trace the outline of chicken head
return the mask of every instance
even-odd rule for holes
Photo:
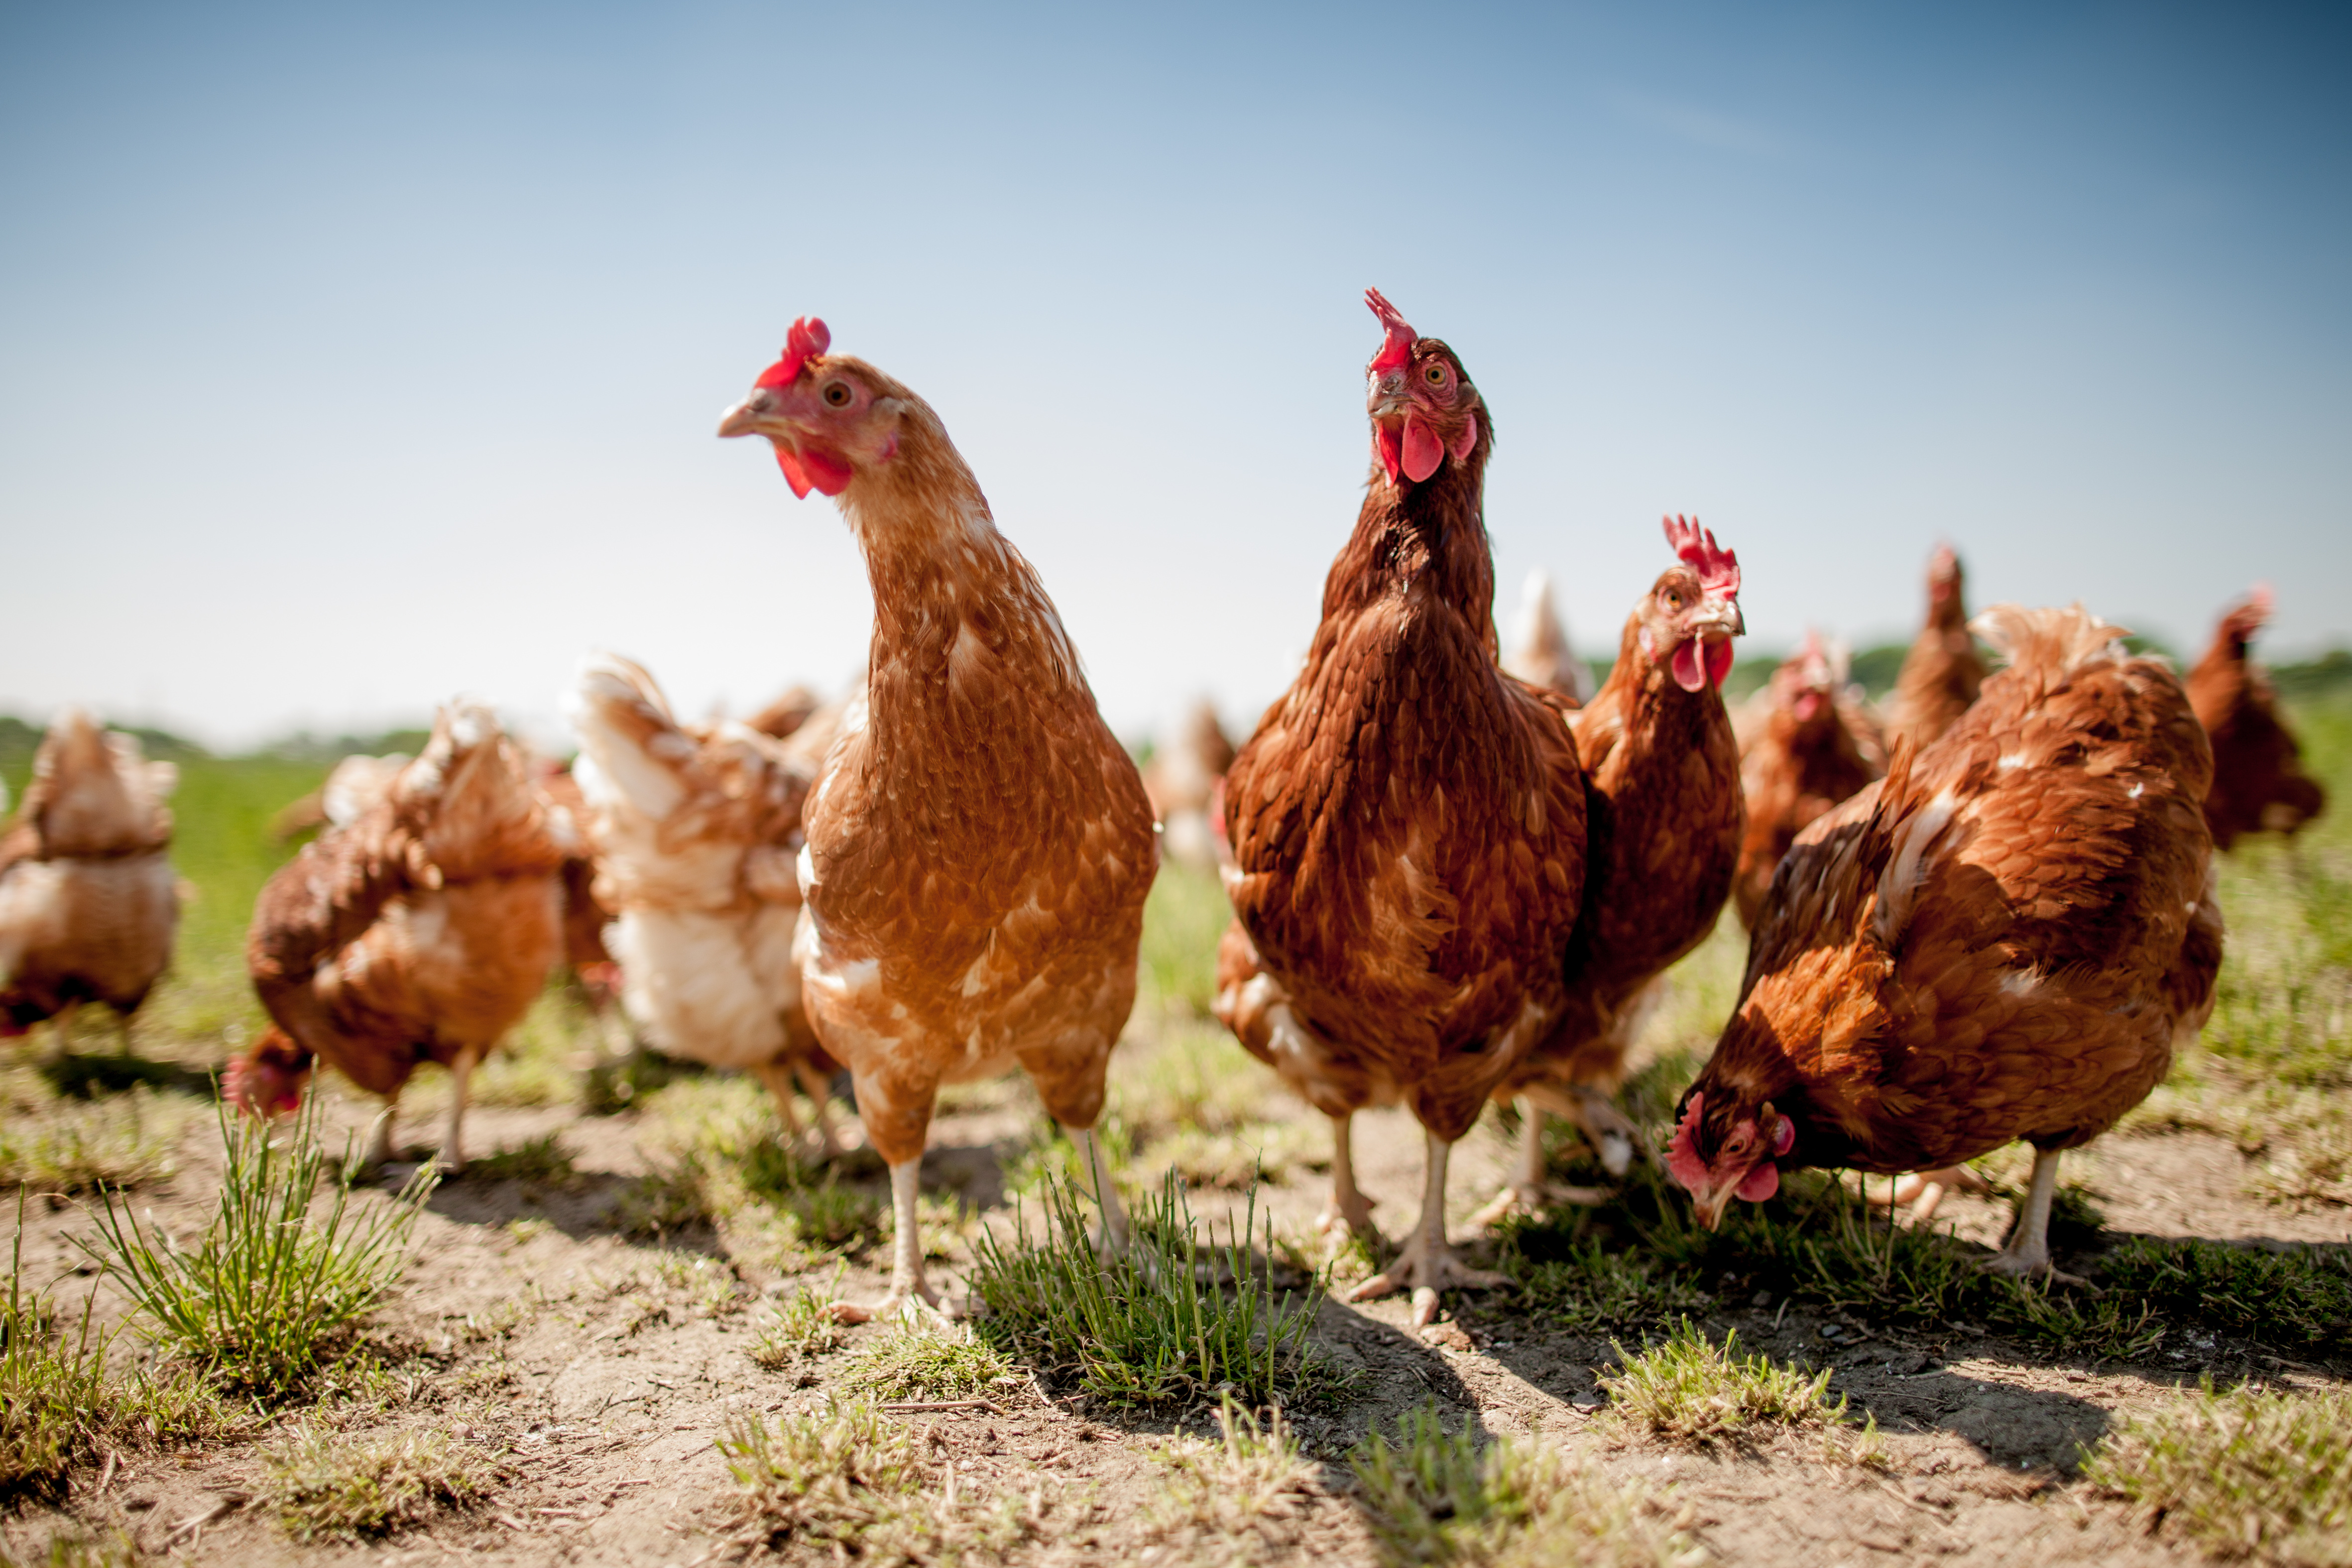
[[[269,1121],[299,1111],[312,1075],[312,1058],[281,1028],[272,1025],[247,1056],[232,1060],[225,1071],[222,1087],[225,1097],[240,1110]]]
[[[813,488],[828,496],[840,496],[858,473],[888,461],[899,454],[899,421],[910,412],[901,386],[864,362],[846,356],[828,355],[829,331],[821,320],[803,317],[793,324],[782,357],[760,375],[751,395],[724,413],[718,432],[722,437],[758,435],[771,441],[779,467],[796,497],[804,498]]]
[[[1406,479],[1418,485],[1433,477],[1448,458],[1460,464],[1470,460],[1487,416],[1481,397],[1452,350],[1440,340],[1420,337],[1377,289],[1366,289],[1366,302],[1384,325],[1384,342],[1368,367],[1368,412],[1372,422],[1374,453],[1392,483]],[[1491,447],[1491,426],[1486,427]]]
[[[1733,1196],[1759,1203],[1776,1194],[1779,1184],[1778,1159],[1791,1151],[1795,1133],[1794,1122],[1778,1113],[1769,1100],[1755,1108],[1724,1105],[1713,1118],[1705,1113],[1705,1093],[1691,1093],[1669,1144],[1666,1166],[1675,1180],[1691,1193],[1697,1219],[1710,1231],[1715,1230]]]
[[[1643,654],[1666,668],[1677,685],[1694,694],[1711,685],[1719,688],[1733,665],[1730,638],[1745,633],[1739,603],[1740,574],[1735,552],[1718,547],[1711,532],[1701,529],[1696,521],[1672,515],[1664,520],[1664,532],[1682,563],[1662,574],[1635,612],[1638,643]]]

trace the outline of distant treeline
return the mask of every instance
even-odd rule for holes
[[[246,754],[297,762],[329,763],[352,753],[418,752],[430,736],[427,728],[396,729],[371,735],[320,736],[305,731],[268,743]],[[136,736],[149,758],[169,760],[211,757],[213,753],[200,744],[162,729],[115,723],[111,727]],[[25,764],[36,752],[46,726],[0,714],[0,767]]]

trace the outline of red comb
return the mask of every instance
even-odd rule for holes
[[[1667,1163],[1670,1173],[1679,1184],[1695,1192],[1706,1182],[1708,1173],[1706,1162],[1696,1150],[1695,1135],[1699,1126],[1704,1095],[1695,1092],[1675,1128],[1671,1140]]]
[[[1701,528],[1697,521],[1673,515],[1664,519],[1664,535],[1679,558],[1698,573],[1704,588],[1710,595],[1736,597],[1739,591],[1741,577],[1735,552],[1720,548],[1710,531]]]
[[[1382,346],[1369,366],[1370,372],[1379,373],[1399,368],[1406,363],[1418,335],[1391,303],[1375,289],[1367,289],[1364,300],[1383,324],[1386,333]]]
[[[803,317],[795,321],[791,327],[780,359],[759,376],[755,385],[781,389],[795,381],[805,360],[824,353],[829,347],[830,332],[822,319]]]

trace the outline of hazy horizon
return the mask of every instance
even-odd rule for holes
[[[368,732],[472,690],[542,735],[583,654],[610,647],[644,660],[684,714],[748,710],[795,680],[835,690],[865,662],[865,570],[830,503],[793,500],[763,451],[712,432],[803,312],[931,401],[1058,604],[1114,727],[1138,736],[1199,691],[1243,724],[1285,685],[1312,633],[1325,571],[1353,521],[1368,458],[1360,377],[1379,335],[1359,296],[1371,283],[1459,352],[1496,415],[1487,512],[1506,629],[1530,567],[1551,571],[1579,652],[1600,655],[1665,558],[1658,516],[1696,513],[1741,554],[1750,650],[1793,646],[1811,624],[1860,647],[1909,635],[1936,542],[1962,550],[1973,604],[2075,600],[2194,657],[2221,606],[2259,578],[2274,584],[2273,660],[2352,642],[2351,107],[2339,87],[2352,30],[2335,11],[2021,6],[1938,15],[1857,6],[1101,11],[572,6],[14,11],[0,19],[0,191],[15,221],[0,263],[0,533],[7,542],[0,709],[37,721],[68,701],[232,751],[294,730]]]

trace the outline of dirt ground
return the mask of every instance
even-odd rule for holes
[[[2074,1478],[2072,1464],[2120,1412],[2145,1407],[2202,1374],[2316,1388],[2341,1375],[2202,1335],[2163,1346],[2144,1364],[2074,1363],[1960,1329],[1927,1338],[1757,1295],[1706,1321],[1778,1358],[1835,1367],[1831,1388],[1875,1417],[1887,1443],[1884,1471],[1830,1465],[1798,1449],[1711,1458],[1631,1438],[1600,1415],[1607,1342],[1531,1330],[1503,1293],[1455,1298],[1454,1330],[1433,1346],[1409,1332],[1404,1300],[1323,1307],[1318,1337],[1359,1378],[1342,1406],[1296,1412],[1295,1424],[1318,1478],[1244,1541],[1212,1549],[1175,1540],[1150,1506],[1165,1481],[1169,1438],[1215,1431],[1205,1410],[1142,1419],[1048,1398],[1033,1380],[982,1408],[906,1413],[941,1485],[1017,1500],[1024,1537],[1015,1562],[1378,1561],[1343,1456],[1363,1434],[1433,1400],[1449,1427],[1466,1421],[1496,1436],[1537,1436],[1651,1485],[1708,1560],[1779,1564],[2177,1562],[2199,1554]],[[417,1262],[376,1321],[393,1369],[388,1391],[313,1413],[345,1432],[431,1426],[502,1458],[506,1476],[490,1501],[380,1542],[299,1545],[248,1501],[270,1428],[218,1448],[130,1454],[98,1475],[78,1473],[67,1501],[0,1520],[0,1544],[28,1558],[63,1529],[122,1530],[145,1552],[203,1564],[711,1563],[746,1554],[717,1439],[735,1416],[820,1405],[874,1326],[855,1328],[844,1351],[771,1373],[746,1353],[765,1305],[803,1283],[730,1267],[691,1236],[636,1243],[614,1234],[610,1214],[645,1163],[635,1116],[488,1108],[471,1117],[468,1144],[487,1151],[560,1129],[578,1173],[562,1185],[458,1177],[436,1192],[419,1229]],[[2175,1133],[2106,1139],[2070,1170],[2099,1200],[2110,1234],[2352,1244],[2352,1210],[2266,1205],[2241,1192],[2245,1156],[2220,1138]],[[1034,1111],[1014,1089],[936,1123],[926,1184],[1001,1219],[1003,1171],[1028,1137]],[[1359,1119],[1359,1170],[1390,1235],[1412,1217],[1422,1141],[1402,1111]],[[177,1175],[133,1201],[182,1235],[203,1227],[216,1186],[217,1142],[203,1126],[188,1136]],[[89,1224],[73,1203],[27,1215],[27,1282],[63,1277],[62,1307],[91,1277],[67,1237]],[[1507,1145],[1490,1122],[1456,1153],[1455,1235],[1500,1175]],[[1303,1167],[1259,1196],[1279,1226],[1303,1232],[1321,1200],[1322,1178]],[[1995,1243],[2006,1224],[2007,1205],[1957,1197],[1948,1210],[1968,1237]],[[844,1293],[878,1293],[885,1247],[850,1263]],[[346,1093],[331,1110],[341,1127],[360,1127],[369,1107]],[[970,1248],[959,1243],[939,1274],[954,1297]],[[1267,1116],[1320,1121],[1282,1100],[1269,1079]],[[1231,1194],[1196,1194],[1195,1212],[1214,1215]]]

